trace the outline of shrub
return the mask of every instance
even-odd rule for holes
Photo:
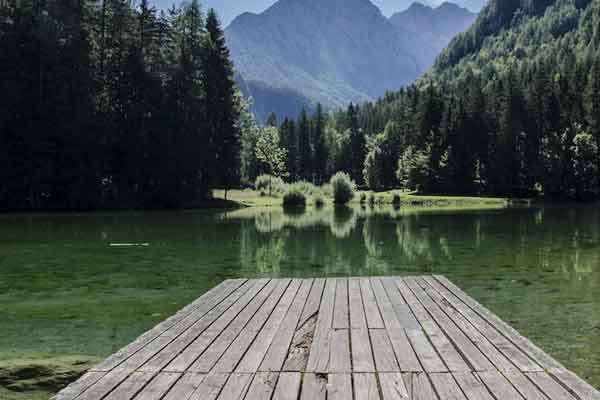
[[[319,191],[319,188],[314,185],[313,183],[305,181],[298,181],[295,185],[298,189],[302,191],[306,196],[312,196]]]
[[[376,198],[374,194],[372,192],[369,196],[368,202],[370,206],[374,206],[376,201]]]
[[[266,174],[257,177],[255,181],[255,189],[260,192],[263,192],[270,195],[277,192],[281,191],[285,184],[281,178]]]
[[[313,198],[314,204],[316,208],[322,208],[325,204],[325,199],[324,195],[321,191],[317,191],[313,196]]]
[[[401,198],[400,194],[396,193],[394,193],[392,201],[392,204],[395,206],[400,206],[402,201]]]
[[[366,193],[362,192],[360,196],[360,204],[365,204],[367,200],[367,196]]]
[[[349,175],[343,172],[338,172],[331,178],[330,183],[332,187],[334,202],[337,204],[345,204],[352,200],[354,197],[356,186],[355,182],[349,177]]]
[[[304,207],[306,204],[306,195],[302,191],[300,185],[290,185],[285,193],[283,197],[283,203],[284,207]]]
[[[327,183],[321,186],[321,192],[327,197],[333,197],[333,191],[332,187],[330,183]]]

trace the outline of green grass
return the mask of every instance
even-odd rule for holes
[[[380,192],[359,191],[350,204],[359,205],[362,192],[367,196],[367,205],[369,196],[375,196],[375,205],[392,205],[393,201],[394,195],[399,193],[402,201],[401,208],[412,208],[459,209],[477,209],[504,208],[510,204],[506,198],[481,197],[471,196],[442,196],[424,195],[408,192],[402,192],[395,190]],[[229,190],[227,199],[244,207],[277,207],[282,206],[282,198],[274,196],[262,196],[259,192],[249,189],[244,190]],[[214,193],[215,198],[220,199],[224,199],[224,190],[216,190]],[[309,196],[306,204],[313,205],[313,198]],[[326,203],[331,204],[333,200],[329,197],[325,197]]]

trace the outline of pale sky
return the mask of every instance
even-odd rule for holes
[[[204,10],[214,8],[219,16],[224,26],[226,26],[238,15],[244,12],[260,13],[276,2],[278,0],[199,0]],[[395,12],[404,10],[410,6],[415,0],[370,0],[380,8],[383,14],[389,17]],[[153,0],[158,7],[169,8],[174,2],[178,4],[181,0]],[[441,4],[445,0],[420,0],[422,3],[434,6]],[[458,4],[465,3],[465,0],[448,0]],[[480,10],[472,10],[471,11],[477,12]]]

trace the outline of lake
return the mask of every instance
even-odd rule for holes
[[[600,205],[543,206],[485,211],[395,210],[391,208],[359,209],[341,208],[297,212],[252,208],[226,212],[213,211],[52,215],[0,216],[0,360],[52,357],[66,355],[107,356],[223,280],[238,277],[308,277],[378,275],[443,274],[586,380],[600,389]]]

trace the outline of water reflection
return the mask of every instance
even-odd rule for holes
[[[412,270],[436,272],[446,271],[454,266],[475,265],[482,267],[501,266],[506,269],[533,268],[549,269],[567,274],[598,274],[600,255],[599,208],[590,206],[574,209],[560,207],[487,211],[426,211],[414,212],[386,207],[341,207],[317,209],[245,209],[227,213],[222,218],[241,221],[241,263],[258,265],[262,272],[281,272],[294,266],[302,268],[304,264],[323,269],[320,273],[347,272],[358,275],[372,273],[395,273]]]

